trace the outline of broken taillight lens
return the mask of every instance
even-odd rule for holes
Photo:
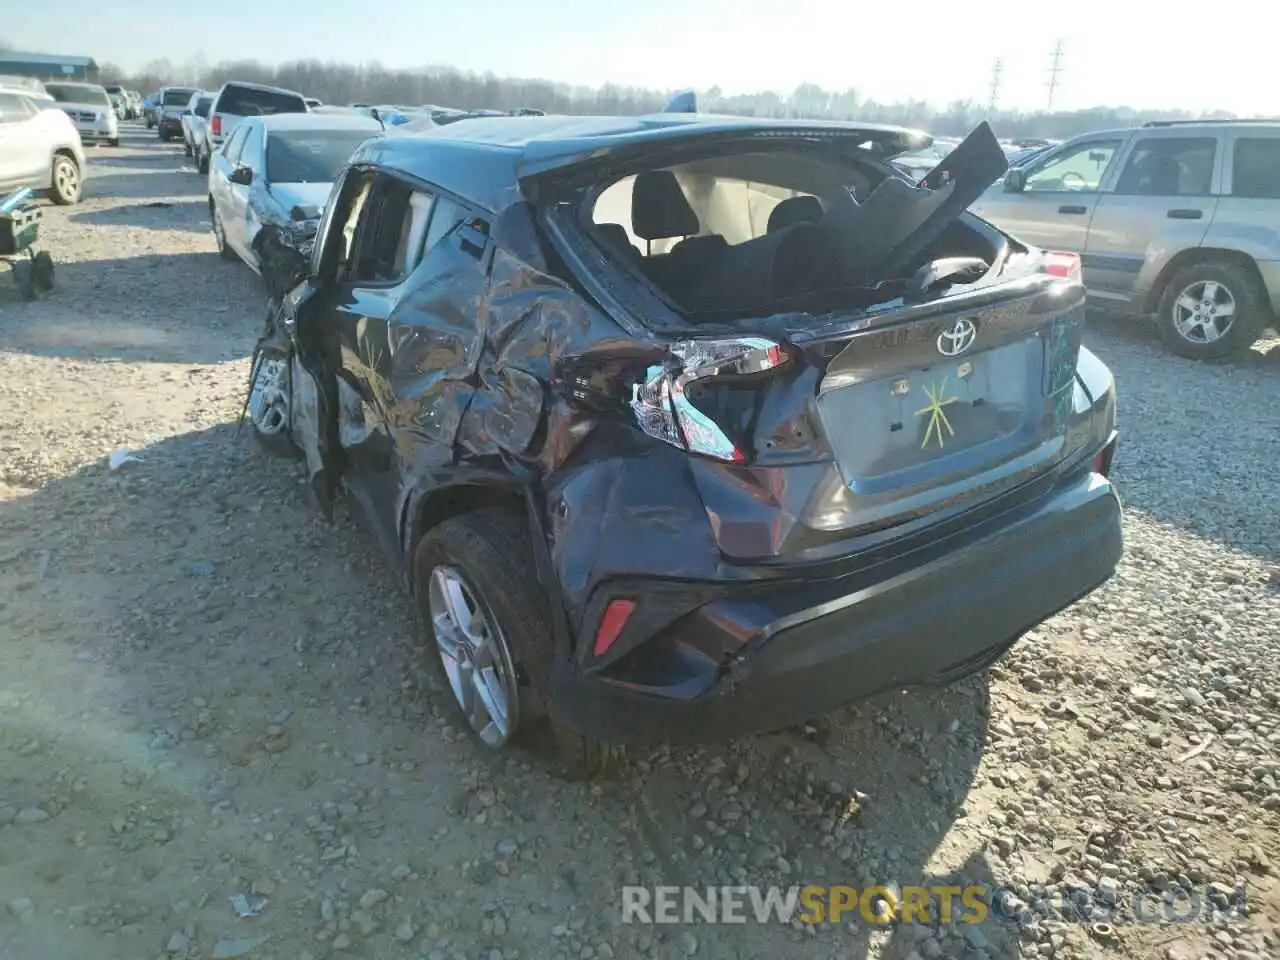
[[[679,341],[670,347],[668,364],[649,367],[644,382],[634,385],[631,406],[639,426],[648,435],[694,453],[729,462],[745,462],[745,454],[714,420],[697,407],[687,394],[693,384],[724,376],[746,376],[768,372],[784,365],[788,357],[780,345],[765,338],[749,337],[732,339]]]
[[[1078,282],[1081,277],[1081,262],[1079,254],[1059,251],[1046,251],[1042,263],[1042,271],[1052,276]]]

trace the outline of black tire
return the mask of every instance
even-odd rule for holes
[[[52,163],[50,197],[54,203],[63,206],[75,204],[80,199],[82,190],[82,180],[79,168],[75,160],[66,154],[60,153],[54,156]]]
[[[120,142],[119,138],[108,139],[107,143],[108,147],[117,148],[120,146]]]
[[[541,587],[533,573],[533,552],[526,521],[519,510],[505,507],[485,508],[444,521],[426,533],[415,549],[413,572],[416,591],[427,630],[427,658],[461,727],[472,732],[474,741],[488,751],[492,749],[475,734],[450,686],[435,639],[428,601],[431,573],[439,564],[453,567],[462,572],[472,591],[504,635],[515,670],[516,702],[510,712],[515,718],[507,744],[514,745],[531,739],[538,727],[548,723],[546,690],[553,650],[551,619]],[[552,734],[566,773],[572,777],[587,777],[608,771],[623,755],[622,747],[603,744],[569,731],[550,719]]]
[[[184,156],[189,158],[193,156],[193,150],[190,141],[184,138]]]
[[[209,204],[213,231],[218,252],[221,258],[226,261],[233,262],[238,259],[237,255],[234,250],[227,245],[225,238],[225,228],[222,224],[220,216],[211,198]]]
[[[1247,351],[1257,340],[1271,318],[1265,291],[1250,272],[1234,263],[1220,260],[1194,264],[1180,270],[1166,284],[1158,305],[1157,318],[1163,343],[1174,353],[1190,359],[1203,360],[1217,360]],[[1179,330],[1178,318],[1184,309],[1178,302],[1185,292],[1207,283],[1218,284],[1234,302],[1234,314],[1226,331],[1213,340],[1190,339]]]
[[[13,280],[23,301],[34,301],[37,297],[37,290],[33,265],[27,260],[13,262],[12,267]]]
[[[208,152],[201,150],[197,159],[197,169],[200,174],[207,175],[209,168],[210,158]]]
[[[47,251],[41,251],[35,254],[32,264],[34,281],[38,289],[44,291],[49,291],[53,289],[55,284],[55,265],[53,259]]]

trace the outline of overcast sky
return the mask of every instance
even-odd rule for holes
[[[834,90],[852,87],[877,100],[922,99],[941,104],[964,97],[986,103],[994,59],[1004,60],[1000,106],[1033,109],[1045,107],[1051,50],[1059,37],[1066,43],[1056,107],[1107,105],[1196,109],[1224,108],[1243,114],[1280,114],[1280,84],[1263,79],[1276,56],[1275,33],[1264,25],[1266,4],[1229,0],[1203,5],[1080,0],[1067,4],[903,0],[882,4],[827,0],[786,0],[758,8],[749,0],[429,0],[268,0],[192,3],[175,0],[59,0],[57,17],[38,5],[20,2],[0,31],[0,36],[21,49],[89,56],[133,69],[165,55],[176,63],[198,55],[210,63],[239,56],[274,62],[303,58],[380,63],[393,68],[442,63],[469,70],[593,85],[607,82],[669,89],[718,85],[726,92],[788,91],[806,80]]]

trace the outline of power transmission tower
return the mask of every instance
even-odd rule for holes
[[[1054,45],[1051,55],[1051,64],[1049,72],[1048,89],[1047,111],[1052,112],[1055,95],[1062,70],[1062,61],[1064,49],[1064,43],[1060,38]]]
[[[993,63],[991,76],[988,109],[988,115],[994,115],[998,104],[1003,70],[1003,59],[997,58]]]

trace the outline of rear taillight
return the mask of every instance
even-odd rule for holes
[[[1078,282],[1081,276],[1081,262],[1078,254],[1069,252],[1053,251],[1046,251],[1043,256],[1041,267],[1043,272],[1052,276]]]
[[[787,364],[787,354],[778,344],[764,338],[749,337],[737,339],[680,341],[670,347],[670,359],[666,365],[649,367],[644,383],[634,385],[631,406],[639,426],[648,435],[694,453],[729,462],[744,462],[745,454],[714,420],[697,407],[689,397],[690,389],[715,377],[732,376],[741,377],[768,372]]]
[[[222,132],[222,125],[221,118],[215,114],[211,119],[211,130],[214,136],[221,136]]]
[[[1114,438],[1101,450],[1095,456],[1092,463],[1093,471],[1105,477],[1109,477],[1113,464],[1116,447],[1116,439]]]
[[[619,637],[636,607],[636,601],[628,599],[615,599],[608,605],[598,625],[593,646],[593,651],[596,657],[604,656]]]

